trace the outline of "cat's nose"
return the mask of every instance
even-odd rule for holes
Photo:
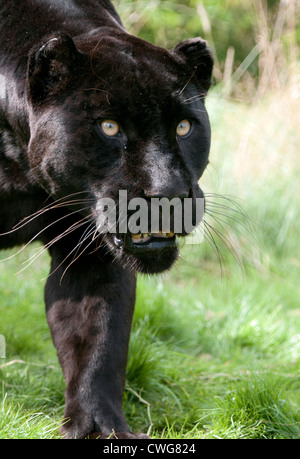
[[[144,193],[146,197],[150,199],[153,198],[166,198],[170,200],[174,198],[184,199],[187,198],[190,194],[189,190],[186,188],[180,188],[169,186],[167,187],[162,187],[158,189],[152,190],[144,190]]]

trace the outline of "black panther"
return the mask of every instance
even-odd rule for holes
[[[169,51],[130,35],[125,29],[112,4],[107,0],[0,0],[0,248],[5,249],[39,240],[51,254],[51,267],[45,290],[46,315],[66,382],[65,418],[61,431],[63,438],[107,438],[113,433],[116,438],[146,438],[143,434],[132,434],[122,411],[122,404],[128,345],[135,300],[136,276],[138,272],[157,273],[170,269],[178,256],[178,238],[185,238],[187,231],[174,231],[174,214],[170,213],[170,231],[146,231],[139,233],[120,231],[119,190],[126,190],[128,199],[143,198],[148,204],[153,199],[191,199],[193,203],[205,197],[198,183],[207,165],[210,146],[210,126],[204,102],[211,83],[213,59],[205,41],[200,38],[185,40]],[[100,230],[102,198],[109,198],[116,202],[117,227],[115,232]]]

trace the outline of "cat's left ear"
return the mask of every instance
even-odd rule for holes
[[[201,85],[206,92],[210,88],[211,84],[213,65],[214,61],[211,52],[207,46],[207,42],[199,37],[197,38],[190,39],[180,42],[171,52],[178,55],[185,59],[187,65],[194,71],[194,75]]]
[[[46,38],[44,42],[39,45],[37,49],[33,49],[29,55],[28,70],[27,74],[29,91],[30,96],[32,101],[36,103],[42,103],[52,96],[56,96],[65,89],[76,72],[76,63],[78,62],[80,54],[73,40],[69,35],[62,33],[57,33],[52,36]]]

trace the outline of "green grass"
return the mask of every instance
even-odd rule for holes
[[[182,257],[170,273],[150,278],[139,276],[137,303],[130,345],[124,405],[127,418],[133,430],[146,432],[150,428],[154,438],[233,438],[291,439],[300,437],[300,381],[299,376],[300,356],[300,297],[299,276],[300,272],[299,225],[300,218],[299,150],[299,112],[296,100],[275,96],[254,107],[224,101],[213,91],[208,101],[213,131],[211,163],[205,175],[203,187],[207,192],[228,196],[228,200],[217,196],[209,198],[216,204],[214,216],[223,221],[209,220],[227,240],[227,246],[215,236],[220,252],[219,256],[209,239],[198,245],[186,245],[182,251]],[[17,275],[35,246],[0,264],[0,333],[6,336],[7,358],[0,360],[0,438],[58,438],[58,424],[63,416],[64,383],[46,322],[43,303],[43,284],[49,268],[48,255]],[[1,253],[2,259],[15,252]]]

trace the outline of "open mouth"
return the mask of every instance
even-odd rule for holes
[[[160,232],[158,233],[149,233],[129,234],[125,235],[125,239],[120,239],[116,237],[114,241],[116,245],[120,247],[123,246],[127,250],[131,252],[136,253],[155,251],[159,251],[164,250],[170,248],[177,248],[178,244],[178,240],[175,234],[171,232],[169,233],[164,233]]]

